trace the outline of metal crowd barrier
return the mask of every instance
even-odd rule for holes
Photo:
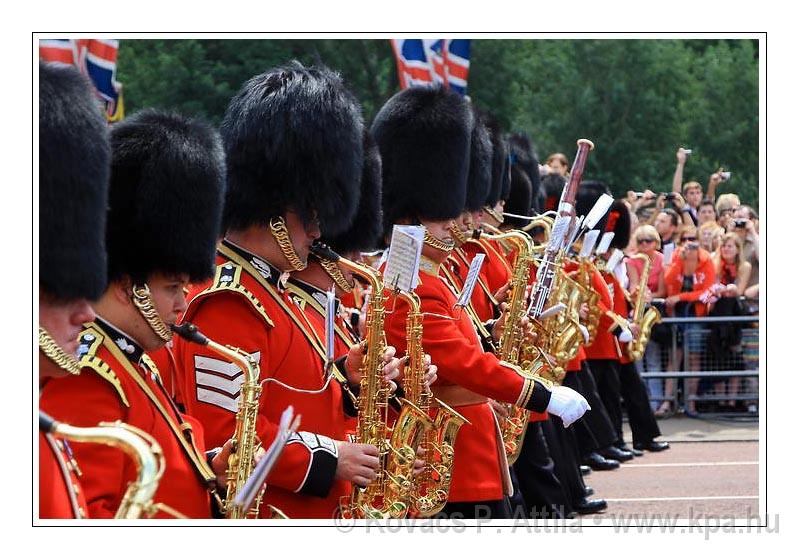
[[[758,405],[759,353],[759,316],[721,317],[663,317],[662,324],[670,328],[670,343],[660,345],[651,339],[644,357],[638,366],[650,394],[654,410],[664,401],[671,402],[671,413],[684,410],[689,402],[694,402],[698,408],[698,415],[757,416]],[[741,337],[735,336],[736,326],[740,327]]]

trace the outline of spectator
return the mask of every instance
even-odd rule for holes
[[[672,190],[673,194],[680,195],[681,192],[686,204],[681,206],[678,210],[685,213],[691,220],[693,225],[698,225],[698,212],[700,204],[703,198],[702,187],[697,181],[689,181],[681,186],[683,179],[683,171],[688,153],[683,148],[679,148],[676,154],[677,162],[675,172],[673,177]],[[708,194],[709,198],[713,198],[713,194]]]
[[[734,211],[733,217],[730,221],[731,227],[728,231],[736,234],[742,242],[742,254],[745,260],[750,263],[752,269],[749,280],[746,287],[749,287],[759,282],[759,235],[756,227],[758,218],[754,211],[748,206],[741,206]]]
[[[698,209],[697,215],[698,221],[697,226],[700,227],[706,223],[711,222],[717,222],[717,214],[714,202],[713,200],[707,198],[702,201]]]
[[[550,173],[554,173],[566,178],[569,174],[569,162],[566,156],[562,153],[554,153],[547,157],[546,163]]]
[[[688,228],[681,238],[681,244],[673,256],[672,261],[665,273],[665,283],[668,296],[665,303],[667,314],[676,317],[698,317],[707,315],[707,305],[700,300],[715,281],[715,271],[713,261],[709,253],[700,247],[693,232]],[[687,363],[687,371],[699,371],[701,354],[704,348],[704,343],[699,325],[691,323],[685,323],[679,326],[679,330],[685,338],[685,346],[688,350]],[[686,414],[691,416],[696,415],[696,404],[691,398],[697,395],[698,378],[686,379],[685,390]],[[683,356],[679,348],[676,358],[677,363],[668,365],[668,370],[676,370]]]
[[[724,234],[719,253],[714,259],[716,278],[716,283],[712,288],[712,293],[716,302],[712,300],[710,315],[722,317],[740,316],[747,313],[739,299],[744,293],[750,277],[752,267],[743,257],[742,240],[734,233]],[[744,361],[742,353],[742,331],[740,323],[727,322],[712,325],[707,342],[710,369],[719,370],[733,370],[744,369]],[[728,393],[734,395],[739,394],[741,378],[732,376]],[[722,392],[725,380],[723,379],[715,382],[718,394]],[[729,400],[727,404],[732,408],[736,405],[735,400]]]
[[[648,224],[638,226],[632,238],[637,247],[639,252],[645,254],[650,260],[651,265],[647,283],[647,289],[649,293],[645,300],[650,301],[654,298],[663,298],[666,294],[664,271],[663,255],[659,250],[661,246],[661,240],[655,228]],[[643,363],[638,364],[640,371],[663,371],[662,362],[662,346],[667,342],[662,335],[669,336],[669,332],[662,329],[654,329],[643,356]],[[651,400],[651,405],[659,417],[668,412],[670,403],[664,400],[663,380],[656,378],[647,379],[647,385]],[[638,288],[644,265],[642,259],[630,259],[626,261],[632,299],[637,296]]]
[[[716,203],[716,209],[718,224],[729,231],[728,225],[733,221],[733,213],[740,205],[740,201],[737,195],[732,193],[726,193],[719,196]]]
[[[714,256],[719,248],[722,240],[722,235],[726,232],[716,222],[712,220],[701,225],[697,231],[700,246]]]
[[[660,236],[662,253],[666,251],[668,247],[676,248],[674,240],[680,223],[680,218],[676,211],[672,209],[667,208],[661,210],[657,215],[655,221],[655,228]]]

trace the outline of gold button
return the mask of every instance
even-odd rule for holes
[[[78,507],[78,518],[85,518],[86,516],[86,514],[83,508],[82,507]]]
[[[80,488],[78,484],[74,483],[73,482],[72,487],[76,495],[80,494]]]

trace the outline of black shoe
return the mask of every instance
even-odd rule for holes
[[[638,449],[629,447],[625,444],[621,445],[616,445],[617,448],[625,452],[631,453],[634,457],[640,457],[644,455],[644,452]]]
[[[580,472],[582,476],[587,476],[592,473],[592,469],[587,465],[580,464]]]
[[[644,443],[634,443],[634,448],[640,450],[646,450],[652,452],[657,452],[667,450],[670,446],[668,442],[655,441],[651,440],[650,442]]]
[[[582,515],[598,513],[607,508],[607,502],[601,499],[589,500],[585,498],[575,505],[575,510],[578,514]]]
[[[605,448],[600,450],[599,453],[601,455],[605,458],[615,460],[621,462],[629,461],[633,459],[633,453],[623,451],[614,446],[609,446]]]
[[[613,470],[620,467],[619,461],[611,460],[605,458],[597,452],[595,452],[588,455],[585,460],[586,464],[591,467],[592,470],[601,471]]]
[[[584,497],[588,497],[594,494],[594,490],[593,488],[589,486],[585,486],[584,491]]]

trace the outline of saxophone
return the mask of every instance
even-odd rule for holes
[[[497,353],[498,358],[502,361],[514,365],[520,365],[520,352],[523,348],[524,333],[520,323],[526,312],[526,292],[532,258],[532,241],[527,234],[516,230],[490,237],[494,240],[512,242],[518,251],[512,270],[511,285],[507,299],[508,310]],[[508,405],[509,416],[499,420],[501,434],[509,465],[515,462],[520,453],[529,418],[529,411],[523,407]],[[531,371],[537,374],[547,366],[538,361],[527,364]]]
[[[364,339],[366,351],[360,370],[360,386],[356,438],[357,443],[374,445],[378,449],[380,461],[377,478],[364,488],[354,486],[349,497],[343,497],[341,507],[343,518],[404,518],[409,510],[412,491],[413,469],[417,448],[423,434],[430,425],[429,417],[406,400],[393,431],[388,426],[388,404],[391,388],[383,378],[383,352],[386,345],[384,328],[385,306],[384,288],[379,272],[371,267],[342,258],[322,243],[315,242],[310,250],[318,257],[332,261],[367,281],[371,287],[371,296],[367,308]]]
[[[237,365],[244,374],[236,416],[232,450],[228,460],[226,491],[226,499],[224,505],[224,512],[227,518],[232,519],[256,518],[259,514],[259,510],[265,488],[262,488],[250,509],[246,511],[234,504],[234,499],[250,477],[255,466],[255,454],[260,446],[256,430],[256,423],[261,392],[259,364],[253,357],[241,349],[220,344],[206,337],[193,324],[186,323],[172,327],[173,331],[186,340],[207,347],[221,357]],[[271,512],[279,517],[285,517],[278,509],[269,506]]]
[[[435,399],[437,412],[433,422],[422,435],[420,443],[424,454],[424,470],[413,479],[412,497],[414,510],[422,517],[429,517],[441,511],[447,502],[451,482],[455,440],[462,425],[469,421],[442,401]],[[425,366],[422,342],[423,329],[419,298],[416,294],[399,291],[398,296],[409,304],[409,311],[406,324],[407,354],[409,361],[404,373],[406,397],[409,402],[404,404],[401,414],[401,419],[408,405],[410,410],[419,411],[428,419],[434,395],[424,381]],[[392,436],[398,431],[397,425],[401,425],[399,419]]]
[[[645,301],[644,301],[651,264],[650,258],[645,254],[639,253],[631,257],[633,259],[638,259],[643,261],[643,270],[639,282],[636,300],[634,305],[632,322],[638,326],[640,331],[638,336],[628,344],[628,354],[631,359],[635,361],[641,359],[650,336],[653,326],[660,321],[661,317],[660,313],[656,308],[651,306],[645,312]]]
[[[96,427],[88,428],[76,427],[56,421],[40,410],[39,417],[40,430],[71,441],[103,444],[119,448],[133,459],[137,467],[137,479],[129,484],[115,515],[115,519],[137,519],[143,517],[150,517],[161,510],[179,518],[185,518],[182,514],[162,504],[154,504],[153,499],[165,467],[165,460],[160,446],[152,436],[137,428],[118,421],[112,423],[102,422]]]
[[[599,294],[592,288],[592,275],[593,265],[588,258],[581,258],[578,269],[574,274],[574,278],[578,287],[582,294],[584,303],[587,303],[589,310],[588,315],[584,323],[589,335],[587,346],[592,344],[596,336],[602,313],[597,304],[600,298]]]

